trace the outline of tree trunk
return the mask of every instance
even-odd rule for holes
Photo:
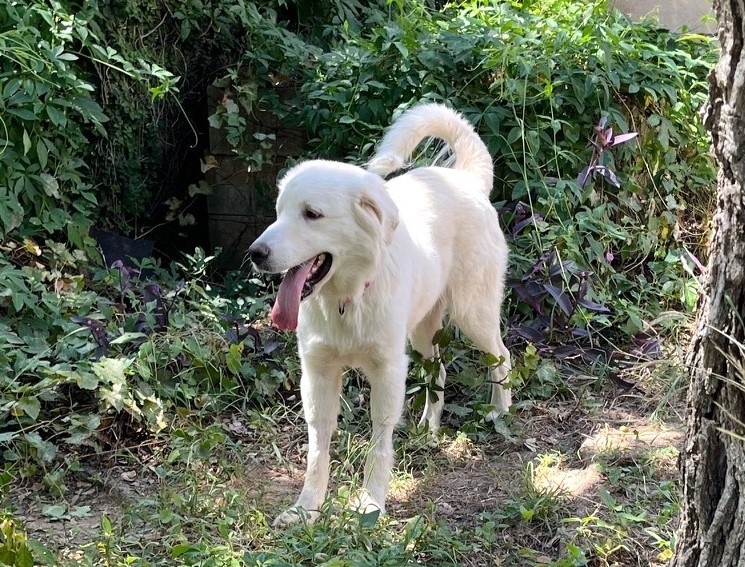
[[[732,567],[745,565],[745,343],[745,205],[745,52],[742,47],[745,36],[745,0],[714,0],[722,51],[719,63],[709,77],[710,95],[704,115],[705,125],[712,135],[713,147],[719,163],[717,207],[713,221],[708,268],[699,304],[699,315],[689,357],[690,385],[688,396],[687,441],[681,459],[683,490],[681,505],[681,521],[672,565],[676,567]]]

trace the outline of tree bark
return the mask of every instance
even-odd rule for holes
[[[676,552],[671,564],[676,567],[732,567],[745,565],[745,322],[745,156],[745,53],[743,49],[745,13],[745,0],[714,0],[722,51],[720,61],[709,77],[710,93],[704,116],[705,125],[712,135],[713,148],[719,163],[717,206],[713,220],[708,267],[699,303],[699,314],[688,360],[690,372],[690,388],[688,394],[687,440],[681,459],[683,494]]]

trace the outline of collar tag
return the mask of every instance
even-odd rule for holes
[[[352,299],[344,299],[339,302],[339,315],[342,316],[345,314],[347,304],[351,303]],[[363,294],[368,290],[371,284],[371,282],[365,282],[365,284]]]

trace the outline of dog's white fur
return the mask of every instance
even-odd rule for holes
[[[363,510],[384,509],[394,452],[391,436],[403,409],[408,362],[406,340],[427,359],[438,354],[432,340],[446,312],[479,349],[496,355],[502,361],[491,369],[493,414],[509,409],[512,397],[506,383],[511,358],[500,337],[500,312],[508,251],[495,210],[489,200],[493,174],[491,158],[482,141],[463,117],[442,105],[428,103],[405,112],[387,132],[367,169],[337,162],[314,160],[295,166],[280,180],[276,221],[253,243],[265,246],[270,255],[259,267],[267,271],[281,272],[326,252],[333,256],[332,269],[300,307],[297,331],[302,370],[301,393],[309,435],[306,480],[296,504],[277,518],[274,525],[292,523],[304,516],[314,521],[325,497],[329,478],[329,443],[337,424],[343,370],[348,366],[361,369],[371,384],[372,439],[366,463],[362,492],[357,503]],[[455,155],[454,168],[420,167],[386,182],[383,178],[404,166],[419,142],[430,136],[446,140]],[[434,433],[439,427],[444,398],[438,391],[436,402],[427,401],[422,419]],[[304,215],[309,208],[323,217],[311,220]],[[446,376],[442,366],[436,383],[442,388]]]

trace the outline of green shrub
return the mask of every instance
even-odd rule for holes
[[[174,414],[185,415],[202,411],[218,412],[230,404],[269,403],[280,388],[294,384],[298,367],[283,360],[288,351],[280,347],[273,333],[253,323],[264,315],[264,302],[253,298],[263,287],[254,279],[231,293],[206,282],[205,273],[212,259],[199,250],[172,274],[148,262],[140,269],[117,265],[108,270],[96,269],[83,276],[60,275],[56,290],[47,290],[44,281],[49,275],[38,269],[24,268],[25,279],[13,277],[15,270],[0,259],[0,283],[8,292],[5,299],[6,316],[0,319],[0,446],[4,461],[16,463],[16,472],[22,476],[42,475],[57,492],[64,492],[64,485],[54,480],[59,474],[58,450],[63,446],[86,446],[100,449],[107,439],[136,437],[144,432],[156,433],[167,427]]]
[[[127,390],[123,381],[132,363],[125,352],[120,359],[93,360],[96,344],[72,318],[90,313],[96,306],[103,305],[114,318],[125,318],[106,299],[105,290],[89,285],[88,261],[97,254],[87,233],[100,213],[92,176],[92,134],[107,136],[105,116],[95,98],[95,77],[89,74],[93,64],[128,77],[133,85],[156,98],[168,93],[173,78],[167,71],[141,60],[134,65],[100,41],[94,20],[101,17],[93,2],[82,7],[68,3],[22,1],[0,5],[0,446],[4,462],[22,462],[16,473],[33,476],[41,467],[47,486],[61,493],[57,456],[57,444],[95,444],[103,418],[111,411],[128,414],[134,422],[158,426],[160,400],[146,387]]]
[[[3,3],[0,9],[0,139],[0,233],[4,239],[11,235],[30,238],[46,235],[63,235],[80,247],[94,216],[96,201],[90,180],[86,179],[87,131],[101,128],[106,119],[91,94],[95,87],[77,70],[79,46],[90,39],[85,10],[75,18],[56,3],[51,7],[35,3]]]
[[[27,0],[0,5],[0,178],[0,234],[3,238],[30,239],[50,237],[67,240],[76,248],[83,248],[89,229],[98,217],[100,188],[91,173],[98,160],[92,159],[93,137],[107,138],[109,134],[105,126],[108,120],[98,101],[97,76],[91,74],[92,69],[128,78],[132,90],[142,92],[154,100],[170,91],[175,78],[162,68],[140,59],[135,65],[101,40],[97,24],[102,18],[94,3],[87,3],[81,8],[62,2],[41,3]],[[155,86],[150,87],[150,79],[155,79]],[[107,156],[100,156],[105,164]]]

